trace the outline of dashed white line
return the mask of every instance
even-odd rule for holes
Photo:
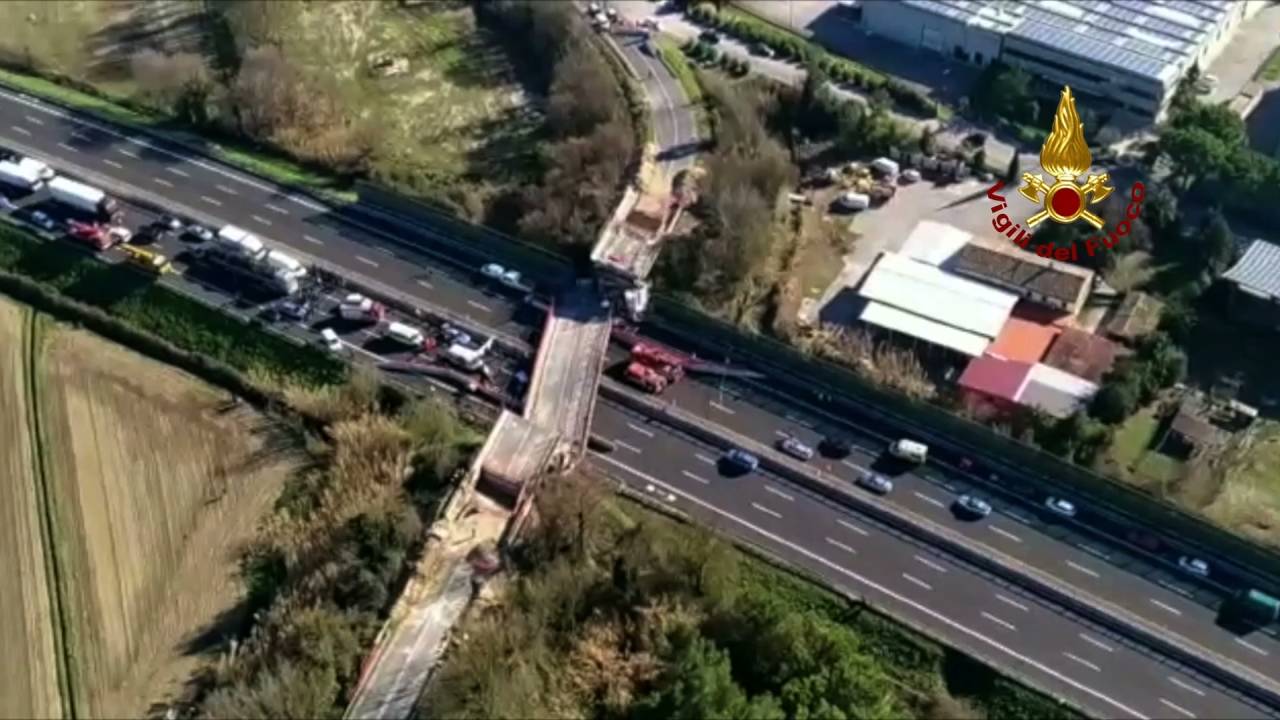
[[[44,125],[43,121],[38,118],[29,115],[25,115],[25,119],[29,122],[36,125]]]
[[[843,520],[837,520],[838,524],[860,535],[865,536],[869,535],[868,531],[858,526]]]
[[[775,435],[781,438],[787,438],[792,436],[790,434],[782,430],[775,430]]]
[[[754,502],[751,502],[752,507],[761,512],[772,516],[781,520],[782,515],[776,511]]]
[[[1009,516],[1012,517],[1022,523],[1029,525],[1034,523],[1034,519],[1024,514],[1010,510],[1007,510],[1003,512]]]
[[[125,148],[116,148],[116,151],[121,154],[136,159],[140,157],[138,153],[132,150]]]
[[[766,491],[787,501],[794,501],[794,497],[770,485],[766,484],[764,487]]]
[[[1004,627],[1009,630],[1013,631],[1017,630],[1016,626],[1011,623],[985,611],[981,611],[981,616],[988,620]]]
[[[845,460],[841,463],[846,466],[861,472],[865,472],[866,468],[863,467],[847,460]]]
[[[1104,560],[1110,560],[1110,554],[1086,544],[1079,544],[1078,547],[1086,552],[1091,554]]]
[[[711,484],[709,480],[693,473],[688,471],[682,471],[682,474],[686,477],[702,484],[707,485]]]
[[[234,189],[230,187],[223,185],[219,184],[215,186],[219,191],[229,195],[238,195],[238,192]]]
[[[615,439],[611,441],[616,445],[637,454],[642,454],[642,450],[639,448],[631,444],[624,441]]]
[[[1175,615],[1179,615],[1183,614],[1180,610],[1167,604],[1153,598],[1149,598],[1149,602]]]
[[[1094,646],[1107,652],[1114,652],[1115,648],[1085,633],[1080,633],[1079,638]]]
[[[19,126],[13,125],[15,126],[11,126],[11,129],[23,135],[30,136],[31,132],[28,130]]]
[[[322,245],[325,243],[318,238],[310,235],[305,234],[301,237],[306,241],[316,245]]]
[[[1262,656],[1270,655],[1268,651],[1250,643],[1239,637],[1233,638],[1237,643]]]
[[[1166,580],[1161,579],[1156,582],[1166,588],[1185,597],[1192,597],[1192,593],[1185,588],[1184,588]]]
[[[207,203],[216,206],[220,206],[222,205],[221,201],[215,199],[206,195],[201,197],[202,200]]]
[[[257,222],[264,225],[269,226],[272,224],[271,221],[258,215],[251,215],[251,218]]]
[[[1008,605],[1025,612],[1030,610],[1027,606],[1017,601],[998,593],[995,594],[996,599]]]
[[[1096,672],[1101,672],[1101,668],[1095,664],[1089,661],[1067,652],[1063,652],[1064,656],[1073,661],[1086,667],[1091,669]]]
[[[122,164],[108,158],[103,158],[102,162],[107,165],[119,169],[123,168]]]
[[[1171,683],[1180,688],[1202,697],[1206,694],[1204,691],[1185,682],[1174,676],[1169,676],[1168,679]]]
[[[719,403],[714,401],[709,403],[711,407],[713,407],[727,414],[731,415],[736,414],[734,410]]]
[[[180,177],[189,177],[188,173],[178,168],[174,167],[165,167],[166,171],[171,173]]]
[[[79,149],[64,142],[59,142],[57,146],[69,151],[78,153]]]
[[[375,246],[374,249],[378,252],[392,257],[396,257],[394,251],[388,248],[381,246]]]
[[[472,300],[467,301],[468,306],[483,312],[490,312],[491,308],[479,302]]]
[[[268,209],[279,214],[288,215],[289,211],[285,209],[275,205],[269,203],[264,205]]]
[[[938,507],[945,507],[945,504],[941,501],[937,499],[918,491],[913,491],[913,494],[920,499]]]
[[[1014,542],[1022,543],[1022,541],[1020,537],[995,525],[989,525],[990,530]]]
[[[948,572],[945,567],[921,555],[915,555],[915,559],[922,564],[940,573],[944,573]]]
[[[638,433],[651,438],[654,437],[654,433],[652,431],[642,428],[631,423],[627,423],[628,427],[632,430]]]
[[[919,586],[926,590],[932,590],[932,587],[927,583],[907,573],[902,573],[902,577],[910,582]]]
[[[1095,578],[1100,577],[1097,572],[1076,563],[1072,561],[1068,560],[1066,564],[1076,570]]]
[[[162,186],[172,188],[173,184],[165,179],[156,177],[158,178],[153,178],[154,182]]]
[[[434,285],[429,282],[425,280],[420,279],[415,282],[421,286],[427,289],[434,289]]]
[[[1160,702],[1165,705],[1189,718],[1196,718],[1196,716],[1190,711],[1182,707],[1163,698],[1160,698]]]
[[[827,543],[844,551],[851,554],[857,554],[857,550],[846,544],[829,537],[825,538]]]
[[[710,465],[715,465],[716,461],[715,459],[700,453],[695,453],[695,458],[701,462]]]

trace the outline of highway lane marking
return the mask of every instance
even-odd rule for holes
[[[1190,711],[1161,697],[1160,702],[1165,705],[1189,718],[1195,718],[1196,716]]]
[[[829,537],[825,538],[827,543],[842,550],[851,554],[857,554],[857,550],[846,544]]]
[[[379,252],[392,257],[395,257],[395,252],[388,248],[381,246],[374,246],[375,251]]]
[[[471,307],[486,313],[491,312],[491,308],[477,301],[468,299],[467,304]]]
[[[769,492],[790,502],[794,502],[794,497],[766,483],[764,487],[767,492]]]
[[[981,611],[981,616],[988,620],[1004,627],[1012,631],[1016,631],[1017,629],[1015,625],[996,616],[985,611]]]
[[[162,186],[172,188],[173,184],[165,179],[156,177],[158,178],[153,178],[154,182]]]
[[[1202,697],[1206,694],[1204,691],[1185,682],[1174,676],[1169,676],[1168,679],[1171,683],[1180,688]]]
[[[915,559],[926,566],[940,573],[945,573],[949,571],[946,568],[939,564],[921,555],[915,555]]]
[[[220,206],[222,205],[221,201],[215,199],[206,195],[202,195],[201,198],[206,203],[216,206]]]
[[[845,460],[842,463],[842,464],[860,472],[865,472],[868,470],[863,467],[849,461]]]
[[[64,142],[59,142],[57,146],[66,150],[74,152],[79,152],[78,148],[76,148]]]
[[[188,173],[178,168],[172,167],[165,167],[166,171],[171,173],[180,177],[190,177]]]
[[[1086,544],[1081,543],[1077,545],[1080,549],[1104,560],[1110,560],[1110,554]]]
[[[917,601],[842,566],[814,552],[690,494],[607,456],[596,454],[600,459],[637,477],[661,486],[707,511],[728,519],[744,527],[765,539],[789,549],[829,569],[916,610],[953,630],[994,649],[1094,698],[1114,707],[1126,716],[1142,720],[1151,720],[1147,716],[1117,700],[1074,679],[1045,664],[1002,644],[985,633],[966,626]]]
[[[1172,591],[1189,598],[1192,597],[1192,593],[1186,589],[1166,580],[1160,579],[1156,583]]]
[[[285,209],[275,205],[268,203],[263,205],[268,209],[279,214],[288,215],[289,211]]]
[[[775,435],[782,438],[786,438],[791,437],[791,435],[781,430],[775,430]]]
[[[1089,635],[1084,633],[1080,633],[1079,637],[1086,642],[1094,646],[1107,652],[1114,652],[1115,648]]]
[[[39,119],[29,115],[24,115],[25,119],[29,122],[36,125],[44,125],[43,121]]]
[[[1153,598],[1149,598],[1149,602],[1173,614],[1181,616],[1182,612],[1176,608]]]
[[[1097,672],[1101,672],[1101,668],[1093,663],[1068,652],[1063,652],[1064,656],[1080,664]]]
[[[251,215],[252,219],[261,224],[269,226],[273,225],[271,221],[258,215]]]
[[[695,458],[700,461],[706,464],[711,465],[716,465],[716,460],[700,453],[695,453]]]
[[[1016,535],[995,525],[988,525],[990,530],[1014,542],[1021,543],[1022,539]]]
[[[926,590],[930,590],[934,589],[927,583],[905,572],[901,574],[903,578],[921,587]]]
[[[215,188],[222,192],[226,194],[233,195],[238,195],[238,192],[234,189],[224,185],[216,184]]]
[[[867,530],[843,520],[837,520],[837,523],[863,536],[869,536],[869,532]]]
[[[136,152],[126,148],[117,148],[116,151],[121,154],[136,159],[141,156]]]
[[[102,159],[103,163],[115,168],[120,169],[124,168],[122,164],[113,160],[106,158]]]
[[[651,431],[637,426],[631,423],[627,423],[628,427],[634,431],[638,433],[651,438],[654,437],[654,433]]]
[[[996,599],[1008,605],[1025,612],[1029,611],[1029,609],[1026,605],[1007,597],[999,593],[995,594]]]
[[[434,287],[429,281],[419,279],[415,282],[421,286],[427,289],[434,289]]]
[[[1065,564],[1076,570],[1095,578],[1100,577],[1097,572],[1069,560]]]
[[[943,502],[937,499],[918,491],[913,491],[913,494],[920,499],[941,508],[946,506]]]
[[[1005,510],[1004,513],[1009,516],[1012,517],[1022,523],[1029,525],[1034,523],[1034,519],[1030,517],[1012,510]]]
[[[710,401],[710,406],[715,408],[727,414],[731,415],[736,414],[734,410],[719,403],[715,401]]]
[[[1268,651],[1252,644],[1239,637],[1235,637],[1234,640],[1241,645],[1262,656],[1270,655]]]
[[[618,446],[637,454],[642,454],[642,450],[640,448],[621,440],[615,439],[611,441]]]
[[[306,241],[316,245],[322,245],[325,243],[323,241],[315,237],[310,235],[305,234],[301,237]]]
[[[782,515],[776,511],[754,502],[751,502],[752,507],[761,512],[772,516],[781,520]]]
[[[28,130],[19,126],[13,125],[11,129],[23,135],[30,136],[31,132]]]
[[[687,470],[682,472],[683,475],[688,478],[696,481],[705,485],[709,485],[710,481]]]

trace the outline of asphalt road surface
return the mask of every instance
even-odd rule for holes
[[[1272,713],[1159,656],[1154,656],[1092,624],[846,508],[835,505],[780,478],[761,472],[735,477],[722,476],[717,463],[719,451],[602,399],[596,410],[595,432],[616,444],[612,453],[592,455],[590,462],[637,489],[721,531],[764,548],[821,577],[834,586],[916,624],[930,634],[1001,667],[1010,668],[1052,694],[1069,698],[1097,717],[1196,718],[1268,717]],[[1009,523],[1003,518],[968,523],[945,514],[951,527],[970,525],[977,531]]]
[[[696,118],[682,87],[661,61],[650,52],[644,40],[636,36],[622,36],[614,38],[639,74],[651,107],[655,138],[658,149],[656,157],[659,164],[672,179],[677,172],[690,168],[694,163],[702,142],[698,136]]]

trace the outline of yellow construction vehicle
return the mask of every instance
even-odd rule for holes
[[[173,272],[173,269],[169,261],[163,254],[130,245],[119,245],[120,250],[125,253],[127,262],[157,275]]]

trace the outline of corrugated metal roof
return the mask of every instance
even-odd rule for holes
[[[1248,292],[1268,298],[1280,300],[1280,246],[1259,240],[1255,240],[1250,244],[1242,258],[1221,277],[1236,284]]]
[[[864,298],[897,308],[936,322],[990,339],[998,335],[1018,299],[1016,295],[950,274],[930,265],[893,253],[884,253],[863,282],[858,294]]]
[[[985,354],[970,361],[958,381],[959,385],[969,390],[980,392],[990,396],[1015,401],[1021,392],[1032,367],[1032,363],[1010,360]]]
[[[1016,400],[1020,404],[1036,408],[1056,417],[1064,417],[1073,413],[1097,392],[1098,385],[1058,369],[1042,364],[1035,364],[1028,373],[1026,381]]]
[[[984,336],[972,333],[935,322],[925,317],[879,303],[869,302],[858,317],[861,321],[923,340],[971,356],[980,356],[989,344],[989,339]]]
[[[917,223],[908,238],[899,251],[900,254],[930,265],[940,266],[966,246],[973,236],[969,233],[949,224],[926,220]]]

